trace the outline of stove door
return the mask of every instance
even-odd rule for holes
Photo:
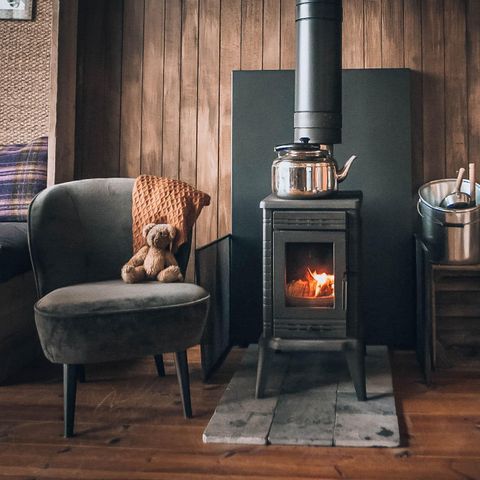
[[[278,230],[273,232],[273,304],[274,332],[275,336],[305,338],[314,337],[343,337],[346,333],[348,279],[346,265],[346,246],[345,231],[286,231]]]

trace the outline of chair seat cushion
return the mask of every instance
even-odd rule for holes
[[[27,223],[15,222],[0,222],[0,282],[4,282],[14,277],[31,269],[30,256],[29,257],[27,234]]]
[[[84,283],[57,289],[44,296],[35,306],[35,320],[44,352],[48,359],[56,363],[83,364],[156,354],[168,351],[181,351],[200,342],[208,310],[209,293],[197,285],[186,283],[163,284],[156,282],[150,282],[135,284],[126,284],[120,279],[100,282]]]
[[[170,283],[148,282],[133,284],[127,284],[120,280],[86,283],[60,288],[48,294],[37,302],[36,309],[44,315],[67,316],[88,316],[102,314],[143,311],[147,309],[172,308],[184,308],[186,304],[207,298],[209,294],[201,287],[188,283]]]

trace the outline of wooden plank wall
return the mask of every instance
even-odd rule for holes
[[[231,71],[241,69],[293,69],[295,61],[294,0],[122,0],[80,0],[79,7],[76,154],[76,177],[83,178],[98,176],[137,176],[140,172],[180,178],[211,194],[212,204],[202,214],[197,226],[196,243],[202,245],[230,231],[230,188],[231,160],[230,155]],[[380,68],[405,67],[413,69],[413,150],[415,187],[430,179],[453,175],[460,166],[474,160],[480,168],[480,2],[476,0],[344,0],[343,51],[343,68]]]
[[[75,126],[77,55],[77,36],[75,29],[78,22],[78,1],[60,2],[60,0],[53,0],[52,5],[52,23],[50,69],[49,114],[48,143],[48,157],[47,186],[73,180],[75,168],[75,141],[76,131]],[[56,160],[61,158],[61,162]]]

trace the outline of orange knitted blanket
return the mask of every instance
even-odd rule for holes
[[[132,214],[133,248],[135,254],[146,242],[142,235],[142,227],[149,223],[169,223],[177,228],[177,234],[173,243],[172,249],[175,253],[180,246],[188,240],[188,235],[203,207],[210,204],[210,196],[198,190],[186,183],[177,180],[149,175],[141,175],[135,179],[132,197]]]

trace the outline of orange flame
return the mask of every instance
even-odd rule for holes
[[[308,267],[304,279],[294,280],[287,285],[287,294],[292,297],[304,297],[308,298],[327,297],[334,297],[334,275],[330,275],[325,272],[320,273],[315,270],[313,271]]]
[[[312,278],[316,282],[315,291],[315,297],[334,295],[334,275],[330,275],[324,272],[322,273],[317,273],[316,270],[312,272],[310,268],[307,268],[308,272]]]

